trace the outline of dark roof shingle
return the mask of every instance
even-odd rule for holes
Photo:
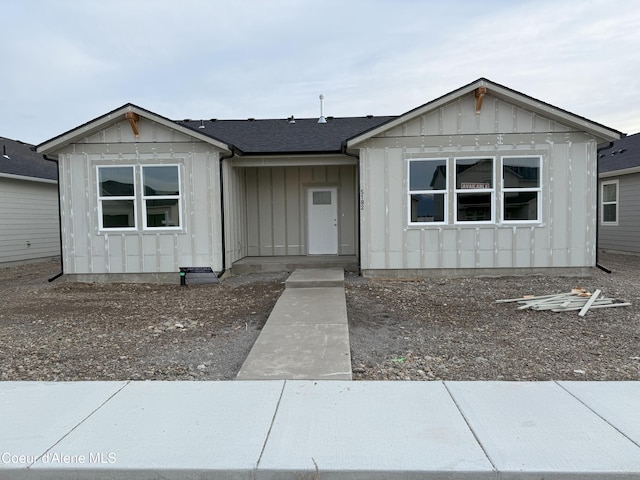
[[[318,123],[318,118],[295,119],[295,123],[287,119],[210,120],[191,120],[177,121],[177,123],[233,146],[244,154],[321,153],[335,153],[340,152],[344,141],[395,118],[395,116],[369,116],[365,117],[328,117],[326,123]]]
[[[43,155],[36,153],[33,146],[22,142],[0,137],[0,174],[5,174],[51,180],[58,180],[57,164],[55,162],[46,160]],[[5,150],[9,158],[4,157]]]
[[[636,133],[622,138],[613,142],[612,146],[601,149],[598,153],[598,173],[603,173],[637,167],[640,167],[640,133]]]

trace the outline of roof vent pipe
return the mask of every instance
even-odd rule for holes
[[[2,156],[6,159],[10,160],[11,159],[9,155],[7,154],[6,149],[6,145],[3,145],[3,154]]]
[[[320,116],[317,122],[318,123],[327,123],[326,119],[324,115],[324,95],[322,94],[321,93],[319,97],[320,101]]]

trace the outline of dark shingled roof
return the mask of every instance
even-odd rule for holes
[[[369,116],[365,117],[327,117],[327,123],[319,123],[317,118],[295,119],[295,124],[288,119],[209,120],[193,120],[175,121],[179,124],[233,146],[245,154],[284,154],[337,153],[341,151],[343,142],[350,138],[365,132],[395,118],[395,116]]]
[[[640,167],[640,133],[636,133],[622,138],[620,140],[614,141],[612,146],[599,151],[598,156],[598,173],[603,173],[637,167]]]
[[[0,174],[6,174],[58,181],[58,175],[57,165],[55,162],[46,160],[43,155],[36,153],[33,145],[27,144],[22,142],[0,137]],[[9,159],[5,158],[3,154],[5,151]]]

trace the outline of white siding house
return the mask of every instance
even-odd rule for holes
[[[57,169],[55,163],[44,159],[42,155],[37,154],[30,145],[0,137],[0,217],[0,266],[5,266],[34,261],[49,259],[60,255],[60,246],[57,179]]]
[[[354,256],[364,275],[400,276],[502,274],[545,271],[586,273],[595,265],[597,188],[596,144],[619,138],[620,133],[482,78],[453,92],[399,116],[313,119],[235,120],[171,120],[129,104],[38,146],[38,151],[59,156],[64,272],[78,279],[172,279],[182,266],[207,266],[220,273],[245,257]]]

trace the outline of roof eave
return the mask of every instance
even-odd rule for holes
[[[0,177],[12,179],[17,180],[27,181],[40,183],[57,184],[57,180],[30,176],[13,174],[5,173],[0,172]]]
[[[368,131],[360,134],[347,140],[346,149],[353,149],[359,144],[386,131],[413,119],[435,110],[460,97],[471,93],[479,87],[486,87],[488,93],[533,111],[558,120],[559,122],[564,123],[591,134],[602,141],[610,141],[619,139],[623,134],[620,132],[566,111],[516,91],[495,83],[485,78],[481,78],[473,82],[403,114],[398,117]]]
[[[144,109],[133,104],[129,103],[106,114],[99,117],[36,146],[36,152],[46,154],[52,154],[65,146],[75,142],[80,139],[92,134],[107,126],[116,122],[122,120],[124,114],[130,112],[135,113],[157,123],[204,142],[212,145],[226,152],[231,152],[231,147],[227,144],[211,137],[200,133],[171,120]]]
[[[613,170],[599,173],[599,178],[605,178],[617,176],[627,175],[631,174],[640,173],[640,165],[635,167],[625,168],[617,170]]]

